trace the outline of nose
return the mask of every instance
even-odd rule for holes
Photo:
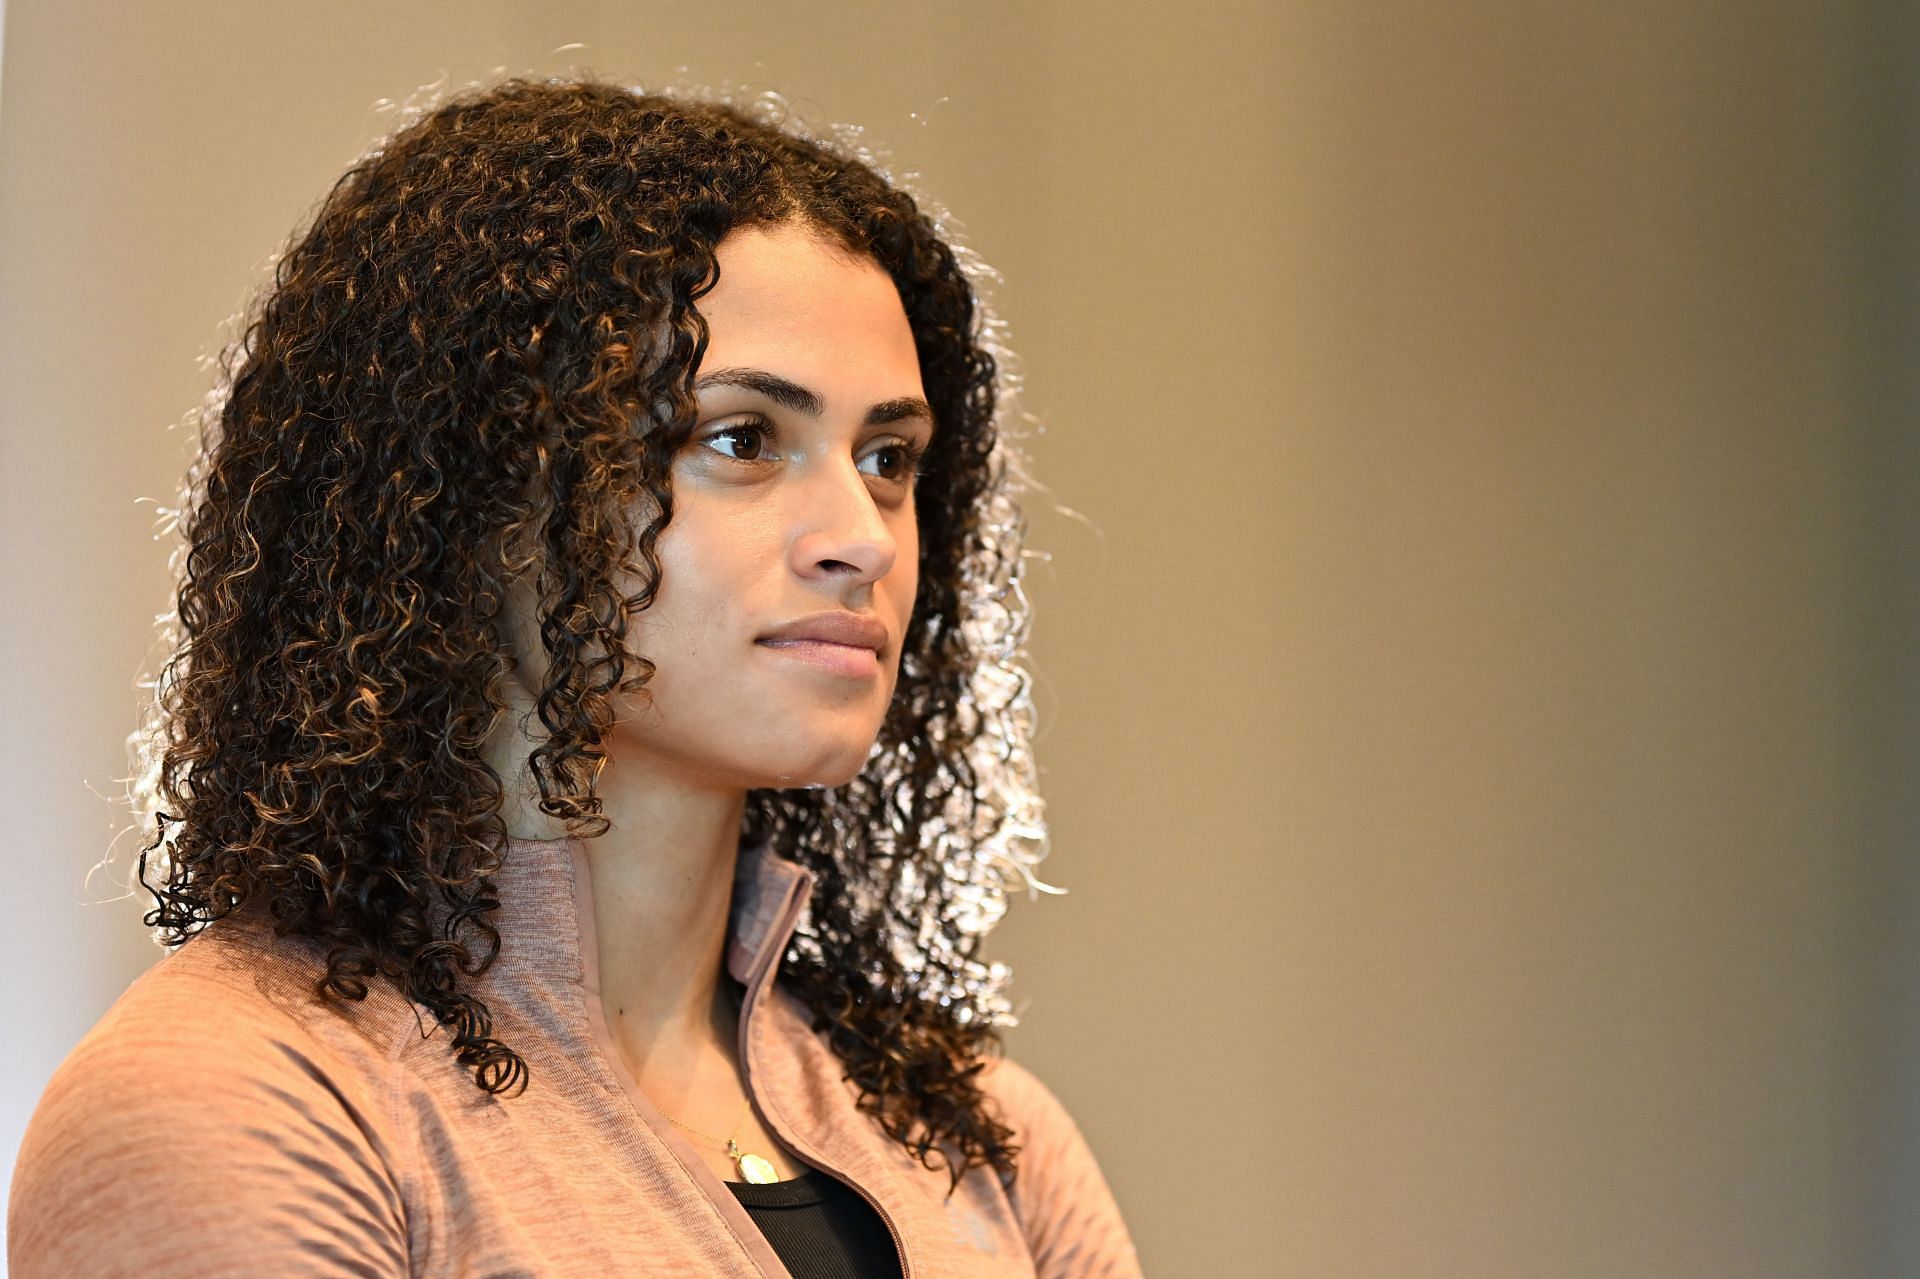
[[[794,487],[796,501],[790,554],[795,572],[803,578],[838,585],[869,585],[887,576],[894,564],[898,548],[894,534],[852,458],[839,458],[834,464],[814,466],[807,482]]]

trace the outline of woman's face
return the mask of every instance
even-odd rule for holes
[[[794,224],[737,229],[720,243],[718,285],[697,303],[710,337],[696,376],[699,423],[672,467],[673,513],[655,548],[663,574],[655,600],[638,618],[633,647],[657,666],[647,688],[622,710],[608,752],[661,775],[706,788],[746,788],[844,784],[864,766],[893,694],[901,646],[917,592],[919,547],[914,498],[914,461],[933,433],[911,329],[891,278],[874,260],[853,257]]]

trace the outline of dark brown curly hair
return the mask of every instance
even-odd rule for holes
[[[646,93],[610,82],[512,79],[458,93],[414,118],[342,175],[286,249],[220,360],[183,506],[172,639],[148,726],[150,840],[138,859],[157,939],[174,947],[249,901],[264,901],[278,931],[330,942],[320,996],[357,1000],[384,977],[450,1027],[457,1060],[489,1094],[527,1086],[529,1071],[461,980],[488,970],[502,943],[490,920],[506,837],[503,781],[483,757],[511,664],[494,627],[509,581],[536,572],[550,671],[536,706],[547,735],[529,758],[542,809],[585,838],[607,831],[593,784],[616,698],[643,689],[654,668],[625,638],[660,584],[654,547],[673,510],[667,468],[694,428],[693,374],[708,337],[693,303],[718,281],[715,247],[733,228],[798,220],[881,264],[898,286],[938,426],[919,486],[920,586],[895,695],[867,768],[844,788],[750,792],[742,837],[769,839],[816,874],[807,944],[789,948],[780,970],[860,1089],[860,1105],[930,1168],[992,1165],[1010,1186],[1018,1150],[974,1078],[1002,1040],[976,1002],[978,926],[928,950],[898,943],[981,907],[951,868],[990,839],[1035,823],[983,770],[1002,767],[1027,687],[1017,664],[1019,539],[995,417],[1005,387],[981,302],[937,221],[850,145],[805,136],[767,107]]]

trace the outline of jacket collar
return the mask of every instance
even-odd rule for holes
[[[907,1279],[936,1274],[951,1279],[1029,1272],[1021,1227],[998,1183],[976,1169],[963,1196],[948,1198],[946,1171],[930,1171],[859,1106],[843,1064],[815,1029],[809,1009],[775,984],[775,973],[807,907],[816,877],[804,866],[759,843],[741,847],[733,886],[725,960],[728,973],[745,985],[740,1044],[743,1081],[770,1129],[805,1160],[854,1187],[876,1207],[903,1260]],[[481,996],[539,1024],[580,1071],[611,1092],[625,1095],[667,1162],[704,1191],[707,1202],[763,1276],[788,1273],[757,1225],[681,1130],[643,1095],[611,1042],[601,1006],[590,867],[580,840],[510,840],[496,882],[501,953],[479,982]]]
[[[500,955],[488,974],[538,984],[555,980],[599,988],[591,874],[582,841],[573,837],[549,840],[509,839],[500,868],[493,876],[501,906],[494,916],[501,939]],[[773,973],[801,919],[813,885],[813,873],[763,842],[741,845],[734,878],[725,959],[728,974],[751,989]]]

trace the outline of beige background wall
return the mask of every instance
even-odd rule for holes
[[[0,935],[0,1150],[8,1157],[51,1069],[154,952],[122,892],[135,840],[83,885],[124,819],[113,805],[170,547],[150,537],[187,454],[176,421],[208,385],[196,363],[311,201],[388,123],[375,101],[501,69],[781,89],[807,119],[858,122],[959,219],[968,242],[1006,276],[995,300],[1024,359],[1036,468],[1062,508],[1035,512],[1035,638],[1059,898],[1017,904],[999,938],[1027,1018],[1009,1043],[1067,1102],[1100,1155],[1156,1276],[1893,1276],[1920,1268],[1920,1003],[1916,497],[1915,22],[1909,7],[1835,4],[856,4],[290,5],[11,0],[0,83],[0,535],[4,540],[0,781],[13,907]]]

